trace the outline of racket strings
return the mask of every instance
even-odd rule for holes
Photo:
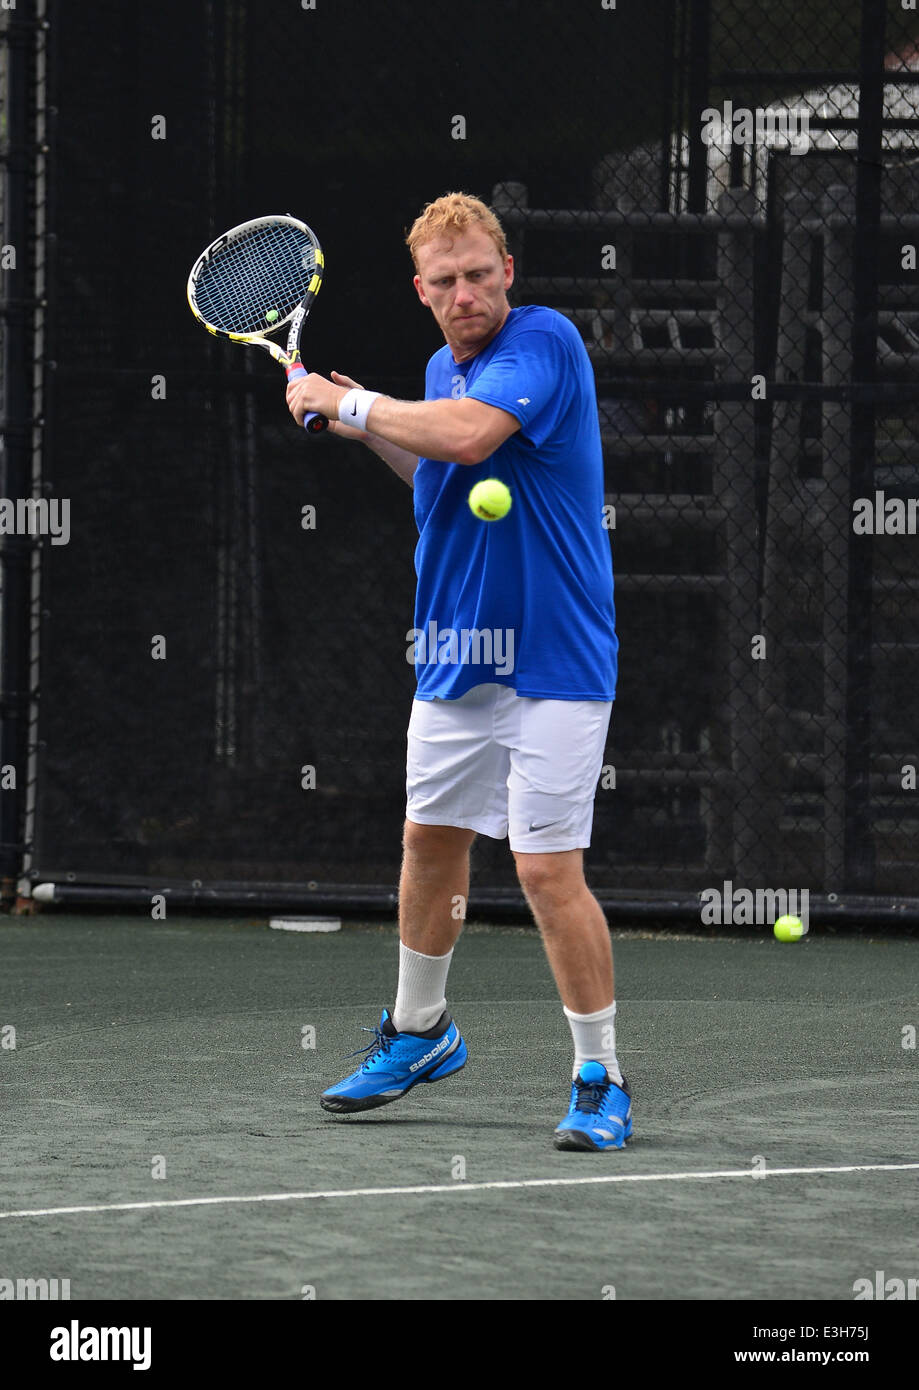
[[[266,223],[249,230],[216,251],[198,276],[195,287],[195,297],[199,311],[208,323],[223,331],[241,334],[270,331],[281,326],[303,300],[316,269],[315,245],[307,234],[291,223]]]

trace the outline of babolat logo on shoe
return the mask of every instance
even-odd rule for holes
[[[428,1063],[439,1055],[449,1046],[450,1039],[448,1031],[435,1048],[427,1053],[417,1061],[410,1065],[409,1070],[413,1072]]]

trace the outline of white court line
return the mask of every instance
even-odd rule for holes
[[[579,1177],[489,1181],[473,1183],[458,1181],[448,1184],[293,1192],[244,1196],[224,1196],[18,1210],[0,1213],[0,1220],[5,1219],[202,1206],[405,1195],[440,1195],[449,1193],[573,1186],[596,1184],[655,1182],[745,1178],[752,1180],[781,1176],[804,1176],[820,1174],[919,1170],[919,1162],[914,1163],[781,1168],[758,1170],[748,1169],[655,1174],[622,1174]]]

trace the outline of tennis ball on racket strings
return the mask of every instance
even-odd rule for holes
[[[273,323],[277,321],[280,316],[278,309],[268,309],[265,314],[265,320],[269,323]]]
[[[468,498],[469,505],[473,513],[481,520],[490,521],[502,519],[510,509],[512,502],[510,490],[503,482],[495,478],[479,481],[472,489]]]
[[[774,924],[774,935],[779,941],[790,942],[799,940],[807,931],[800,918],[790,915],[784,915],[776,920]]]

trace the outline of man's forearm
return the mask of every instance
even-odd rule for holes
[[[307,411],[314,411],[343,426],[342,436],[362,437],[367,432],[408,455],[410,461],[422,457],[449,463],[474,466],[490,457],[521,425],[512,412],[470,398],[406,401],[369,392],[357,385],[345,386],[349,379],[336,372],[334,382],[313,373],[288,384],[286,396],[288,407],[299,425]],[[379,454],[402,478],[411,464],[400,455],[389,452]]]
[[[475,422],[469,419],[463,409],[463,402],[445,399],[428,401],[405,401],[382,395],[370,408],[367,430],[415,457],[422,456],[447,462],[467,463],[478,442]]]

